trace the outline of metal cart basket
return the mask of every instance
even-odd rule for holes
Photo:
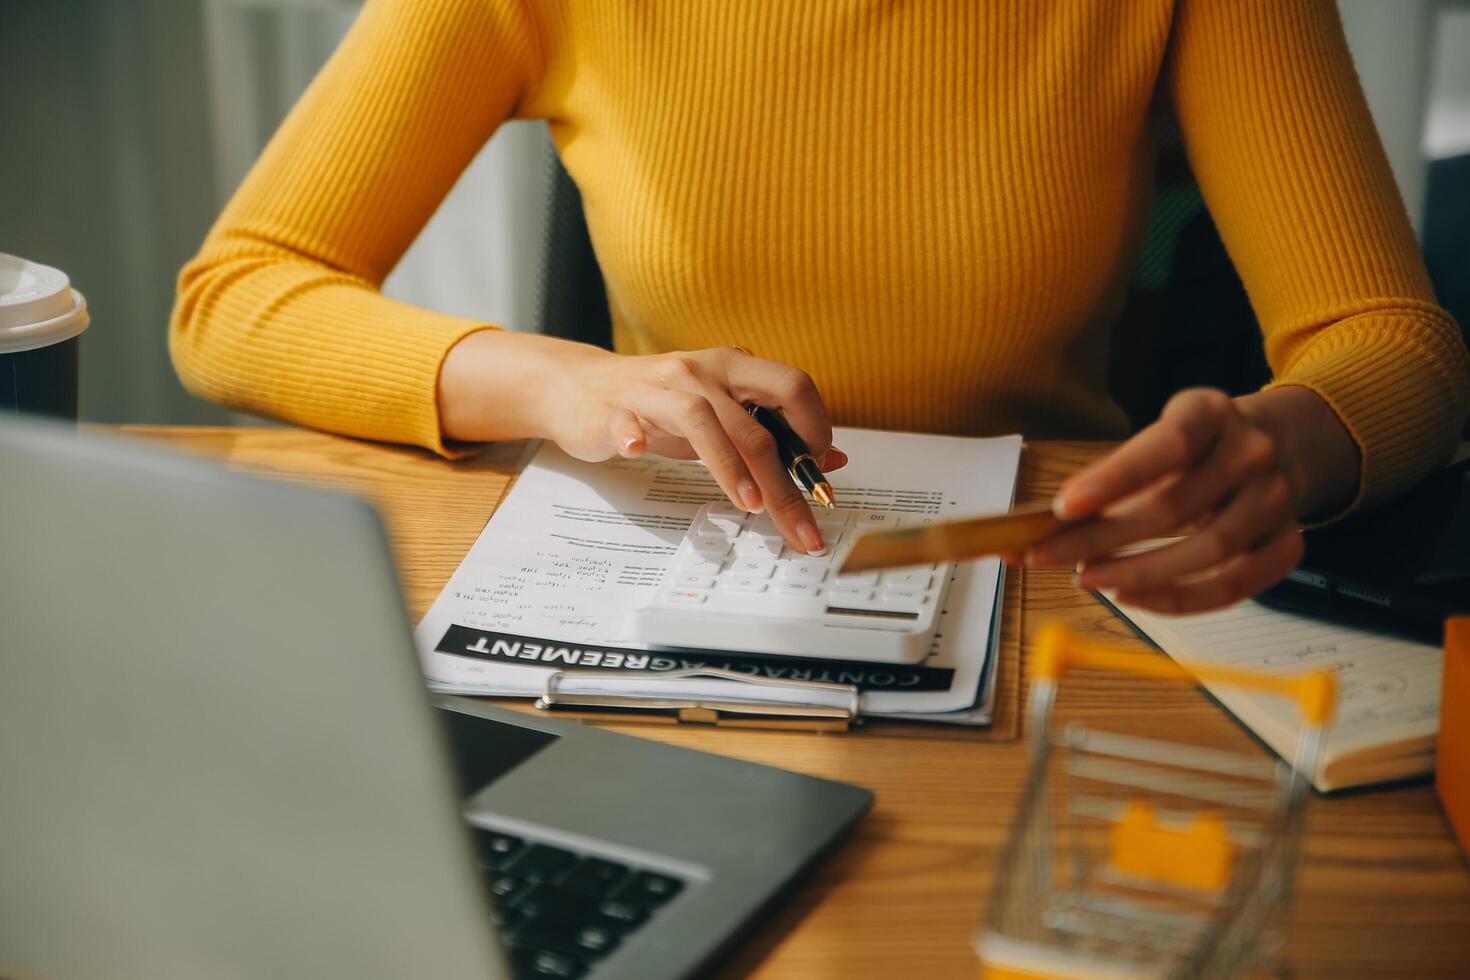
[[[1053,978],[1232,977],[1258,965],[1280,947],[1309,787],[1336,700],[1335,679],[1325,672],[1285,677],[1231,669],[1187,670],[1152,652],[1080,639],[1055,624],[1043,629],[1034,658],[1026,728],[1032,756],[1025,791],[997,872],[987,922],[976,938],[984,980],[1040,980]],[[1202,680],[1276,694],[1296,701],[1303,719],[1292,768],[1270,759],[1187,744],[1136,737],[1070,725],[1056,732],[1050,718],[1059,682],[1075,667],[1188,683]]]

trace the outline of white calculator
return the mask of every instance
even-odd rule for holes
[[[705,504],[694,518],[651,602],[631,614],[633,638],[648,645],[851,660],[914,663],[928,656],[952,572],[951,563],[839,576],[835,574],[856,536],[866,529],[891,529],[909,522],[931,522],[934,517],[903,517],[886,512],[857,510],[817,511],[816,519],[828,549],[823,557],[812,557],[788,547],[768,514],[750,515],[724,501]]]

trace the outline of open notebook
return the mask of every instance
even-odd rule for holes
[[[1330,729],[1313,783],[1322,792],[1427,775],[1433,771],[1441,685],[1442,650],[1438,647],[1281,612],[1251,601],[1208,614],[1175,617],[1109,604],[1141,634],[1185,667],[1209,664],[1285,673],[1317,669],[1335,670],[1339,681],[1338,714]],[[1208,692],[1278,754],[1289,760],[1299,731],[1295,705],[1281,699],[1208,683]]]

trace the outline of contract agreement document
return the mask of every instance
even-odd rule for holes
[[[780,703],[837,704],[845,698],[826,689],[659,677],[688,667],[736,670],[754,680],[825,681],[857,688],[863,714],[955,714],[951,720],[985,723],[1003,569],[996,559],[958,564],[930,656],[916,665],[903,665],[704,651],[651,650],[629,639],[625,615],[647,602],[700,506],[723,495],[701,462],[652,458],[591,463],[579,461],[543,442],[416,630],[416,640],[430,687],[445,693],[532,696],[543,694],[549,672],[561,671],[557,686],[562,692],[660,695]],[[1020,436],[979,439],[838,428],[833,439],[852,461],[830,476],[840,507],[914,516],[957,517],[1006,511],[1013,501],[1021,449]]]

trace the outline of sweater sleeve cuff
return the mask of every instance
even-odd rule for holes
[[[500,329],[487,323],[450,319],[449,329],[441,335],[441,341],[435,348],[434,366],[421,400],[423,416],[414,420],[414,433],[405,440],[429,449],[441,456],[451,459],[461,459],[475,454],[483,448],[483,443],[444,439],[438,401],[439,380],[445,360],[450,350],[463,338],[480,330]]]
[[[279,264],[257,269],[230,270],[231,287],[205,295],[193,317],[177,318],[170,342],[174,360],[189,388],[203,397],[257,413],[360,438],[414,444],[451,458],[473,452],[475,447],[444,440],[438,406],[438,381],[447,353],[465,336],[494,326],[483,322],[435,313],[391,300],[347,277],[307,274]],[[227,329],[228,324],[256,324],[247,329]]]
[[[1456,443],[1466,413],[1470,368],[1455,324],[1428,324],[1416,318],[1372,317],[1340,324],[1296,358],[1293,365],[1265,389],[1296,385],[1311,390],[1329,405],[1357,444],[1360,458],[1359,488],[1351,504],[1323,524],[1383,502],[1409,488],[1447,458]]]

